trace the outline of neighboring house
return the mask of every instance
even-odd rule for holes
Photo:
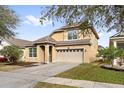
[[[99,37],[97,33],[93,27],[90,27],[88,30],[88,31],[90,34],[83,35],[85,34],[81,34],[81,30],[80,28],[81,24],[75,24],[70,26],[68,25],[56,30],[49,35],[45,37],[44,37],[32,42],[34,43],[27,45],[26,44],[24,56],[25,56],[25,61],[30,62],[41,62],[45,63],[54,62],[65,62],[82,63],[88,63],[96,60],[96,58],[98,47],[98,41]]]
[[[120,48],[124,49],[124,32],[119,32],[121,33],[118,33],[110,37],[109,47],[110,46],[114,46],[116,48]],[[117,65],[118,65],[121,61],[123,65],[124,63],[124,57],[123,59],[121,58],[122,59],[117,58],[115,60],[114,58],[114,63],[112,64]]]
[[[25,40],[14,38],[15,37],[11,38],[1,38],[0,41],[0,50],[4,48],[3,47],[11,45],[15,45],[19,47],[19,48],[23,50],[24,53],[25,47],[26,46],[32,43],[33,42]],[[24,58],[25,60],[25,55],[24,57],[23,55],[22,60],[25,61]]]
[[[98,45],[98,50],[100,50],[104,49],[104,47],[100,45]]]
[[[110,37],[110,44],[108,45],[112,46],[111,45],[117,48],[123,48],[124,50],[124,32],[120,32],[122,33],[118,33]]]

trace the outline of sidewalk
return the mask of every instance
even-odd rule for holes
[[[124,85],[114,84],[109,83],[105,83],[90,81],[82,80],[78,80],[63,78],[56,77],[53,77],[49,78],[41,82],[45,82],[55,84],[65,85],[78,87],[81,88],[124,88]]]

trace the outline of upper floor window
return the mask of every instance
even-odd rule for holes
[[[37,49],[35,48],[29,48],[29,57],[36,57],[37,55]]]
[[[77,38],[77,31],[75,30],[71,31],[69,31],[68,34],[68,40],[78,39]]]

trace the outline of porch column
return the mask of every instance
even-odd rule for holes
[[[37,45],[37,61],[40,62],[42,61],[42,56],[41,58],[42,53],[40,45]]]
[[[45,63],[49,63],[49,45],[45,45]]]
[[[113,41],[114,47],[117,48],[117,41]]]

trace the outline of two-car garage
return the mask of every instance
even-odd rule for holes
[[[56,56],[57,60],[56,58],[57,62],[66,62],[79,63],[83,63],[84,59],[84,53],[83,49],[57,49],[56,52]]]

